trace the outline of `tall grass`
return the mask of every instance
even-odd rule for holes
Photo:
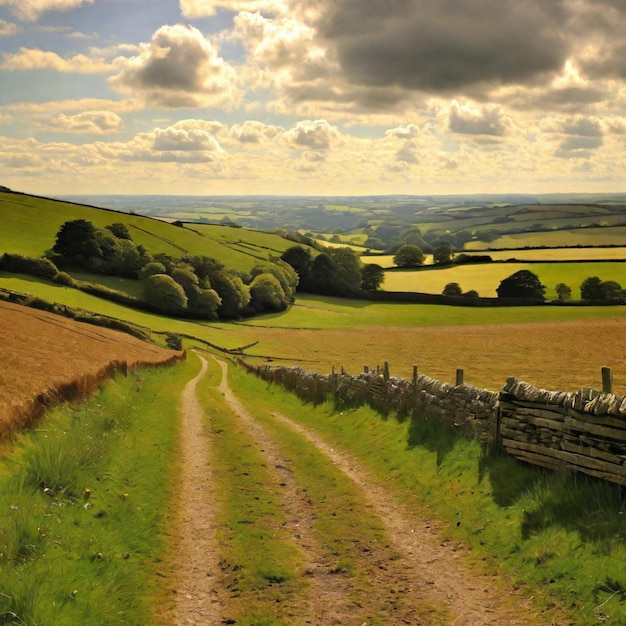
[[[27,625],[116,625],[149,623],[162,589],[156,584],[160,555],[167,549],[166,522],[173,482],[177,433],[179,392],[197,364],[187,363],[164,369],[149,369],[112,380],[85,404],[58,406],[45,417],[36,431],[22,437],[0,466],[0,623]]]

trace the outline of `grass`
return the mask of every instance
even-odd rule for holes
[[[244,395],[248,409],[279,448],[281,466],[286,466],[297,493],[305,496],[306,503],[290,505],[308,509],[312,524],[310,530],[304,514],[297,530],[317,545],[321,562],[307,563],[302,552],[295,547],[283,508],[283,498],[292,498],[293,486],[289,488],[268,469],[268,460],[262,452],[268,446],[247,434],[216,392],[205,384],[200,392],[214,438],[213,453],[219,476],[216,486],[220,511],[218,523],[224,584],[230,591],[229,610],[238,623],[262,624],[303,623],[310,611],[312,588],[307,568],[315,565],[338,577],[337,584],[347,587],[351,611],[358,621],[380,626],[389,623],[388,608],[383,609],[384,602],[371,595],[372,581],[380,577],[379,563],[384,560],[386,570],[393,572],[397,555],[389,545],[389,539],[380,519],[373,514],[363,495],[346,476],[300,435],[275,420],[271,414],[274,406],[261,394],[257,403],[256,388],[249,388]],[[421,608],[429,616],[442,614],[442,609],[426,605]],[[401,610],[403,599],[396,597],[395,610]],[[210,379],[217,382],[214,365]]]
[[[446,283],[458,282],[464,291],[475,290],[483,297],[497,297],[496,290],[503,279],[520,270],[528,270],[536,274],[546,287],[546,298],[557,299],[555,288],[558,283],[563,282],[571,287],[574,300],[580,298],[579,287],[588,276],[598,276],[603,280],[613,280],[626,287],[626,262],[595,262],[547,263],[497,263],[482,265],[465,265],[439,269],[386,272],[383,288],[388,291],[419,291],[427,293],[442,293]],[[536,251],[535,258],[540,258],[542,251]],[[510,251],[510,256],[516,256],[516,251]]]
[[[238,370],[232,375],[237,391],[258,407],[268,404],[354,453],[404,502],[410,503],[418,513],[436,516],[447,523],[445,537],[471,545],[475,565],[491,573],[510,577],[519,584],[527,584],[547,606],[556,601],[565,605],[576,624],[608,623],[617,625],[626,622],[626,576],[622,563],[626,556],[624,510],[626,501],[620,487],[581,476],[554,474],[519,463],[507,457],[486,455],[478,443],[424,421],[419,416],[400,422],[392,418],[383,419],[370,409],[362,408],[340,415],[329,403],[315,408]]]
[[[281,489],[253,437],[247,433],[225,403],[223,397],[212,385],[218,384],[221,373],[215,362],[209,359],[209,373],[198,393],[208,418],[208,426],[212,439],[212,461],[216,468],[215,498],[217,506],[218,541],[220,546],[221,585],[228,591],[230,598],[228,608],[238,624],[288,624],[290,615],[307,600],[307,584],[303,574],[302,557],[287,528],[285,514],[281,507],[282,498]]]
[[[465,245],[467,250],[482,249],[486,247],[497,248],[518,248],[542,246],[562,246],[591,245],[599,246],[604,245],[623,245],[626,234],[626,227],[622,226],[613,227],[589,228],[513,234],[515,235],[504,235],[486,244],[484,241],[471,242]]]
[[[143,245],[151,254],[165,253],[177,258],[184,254],[203,255],[218,259],[226,266],[242,271],[248,271],[260,260],[267,260],[271,255],[278,256],[294,243],[279,236],[263,232],[219,226],[191,225],[187,228],[182,228],[160,220],[134,215],[30,196],[0,192],[0,207],[3,219],[3,227],[0,233],[0,251],[38,257],[53,247],[58,230],[63,223],[70,220],[85,219],[102,228],[113,223],[120,222],[127,225],[135,243]]]
[[[94,398],[83,405],[65,405],[52,410],[36,430],[17,441],[13,452],[2,459],[0,478],[0,623],[21,625],[128,624],[150,623],[153,608],[162,591],[158,584],[159,556],[166,549],[168,504],[173,487],[174,454],[177,437],[177,398],[194,365],[186,364],[171,368],[142,370],[106,384]]]

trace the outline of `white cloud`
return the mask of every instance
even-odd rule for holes
[[[271,125],[267,125],[257,121],[250,120],[240,124],[235,124],[230,130],[230,136],[243,144],[263,144],[275,138],[280,132],[281,128]]]
[[[183,15],[190,19],[194,19],[207,16],[214,16],[220,8],[235,12],[246,11],[277,14],[276,13],[287,11],[287,4],[286,0],[180,0],[180,8]]]
[[[15,35],[20,32],[21,29],[14,23],[8,22],[4,20],[0,20],[0,37],[5,36],[10,36]]]
[[[94,0],[0,0],[0,6],[8,6],[12,13],[17,17],[25,21],[35,21],[44,13],[48,11],[68,11],[80,7],[84,4],[93,4]]]
[[[64,58],[55,52],[21,47],[18,53],[2,53],[3,62],[0,68],[11,71],[22,71],[42,69],[48,69],[63,73],[89,74],[110,73],[124,61],[121,56],[111,61],[107,60],[107,56],[104,51],[94,48],[90,50],[90,56],[83,54],[78,54]]]
[[[122,120],[119,115],[110,111],[90,111],[81,113],[74,115],[68,115],[61,113],[54,117],[51,121],[48,129],[58,131],[79,133],[104,134],[115,132],[121,129],[122,125]]]
[[[340,138],[340,133],[338,129],[330,124],[325,120],[303,120],[294,125],[284,136],[287,144],[294,148],[301,149],[309,149],[314,151],[327,150]]]
[[[241,94],[236,84],[237,78],[234,69],[218,55],[216,48],[195,27],[180,25],[164,26],[155,32],[150,43],[141,45],[136,56],[122,61],[119,74],[109,79],[110,85],[119,92],[134,94],[149,105],[170,108],[193,108],[203,106],[230,109],[239,101]]]

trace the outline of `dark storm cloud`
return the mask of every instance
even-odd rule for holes
[[[397,86],[412,90],[448,92],[478,85],[495,85],[527,83],[560,70],[567,56],[568,46],[563,26],[568,16],[561,0],[437,0],[340,0],[328,4],[317,25],[319,33],[335,47],[343,72],[351,83],[372,86]]]

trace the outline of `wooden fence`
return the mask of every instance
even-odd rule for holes
[[[500,392],[494,392],[478,389],[464,383],[462,370],[456,371],[456,384],[452,385],[419,374],[415,366],[412,380],[390,377],[388,366],[371,371],[367,368],[357,376],[333,372],[327,376],[297,368],[253,366],[241,360],[242,365],[265,380],[281,384],[308,402],[321,403],[331,396],[340,407],[367,404],[384,413],[392,412],[415,419],[436,419],[450,428],[461,429],[478,437],[483,444],[502,450],[521,461],[553,470],[569,469],[626,486],[626,397],[612,394],[612,376],[608,367],[602,370],[603,391],[587,388],[574,392],[562,392],[540,389],[511,377]]]

